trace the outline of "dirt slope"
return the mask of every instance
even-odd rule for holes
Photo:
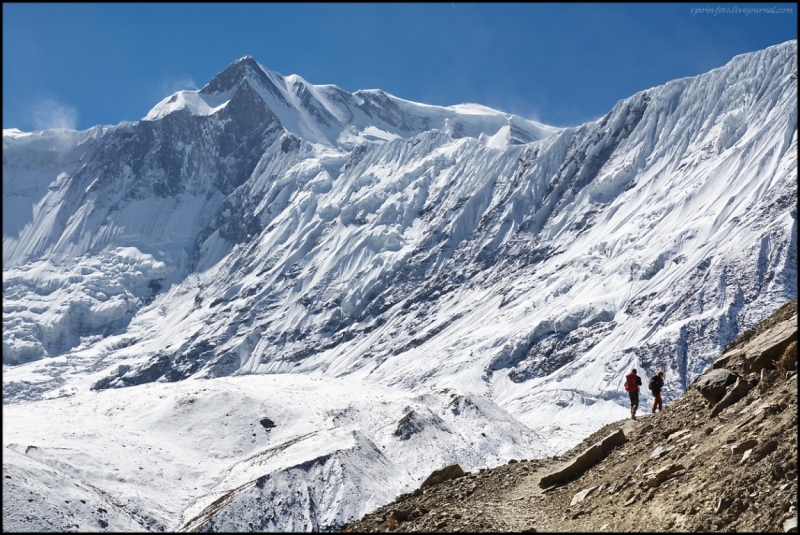
[[[712,417],[712,409],[693,383],[682,396],[659,413],[616,422],[599,430],[560,458],[513,461],[491,470],[484,469],[398,498],[356,522],[343,526],[342,531],[665,531],[785,531],[797,517],[797,375],[772,372],[772,379],[760,383],[740,400]],[[614,449],[606,458],[574,479],[544,490],[539,487],[540,478],[563,467],[595,443],[621,428],[628,442]],[[793,300],[725,350],[747,348],[746,342],[790,319],[796,327],[797,301]],[[754,384],[760,379],[760,373],[745,374],[732,363],[728,368]],[[579,493],[591,488],[581,502]]]

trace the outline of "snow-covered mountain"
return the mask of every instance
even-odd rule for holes
[[[3,421],[4,525],[127,529],[280,530],[327,529],[360,515],[412,488],[442,463],[456,461],[469,470],[514,458],[558,454],[601,426],[628,414],[621,379],[632,365],[650,374],[665,369],[667,405],[734,338],[797,294],[797,42],[792,41],[742,56],[702,76],[676,80],[621,101],[598,121],[561,130],[474,104],[441,107],[412,103],[376,90],[350,92],[269,71],[247,56],[229,66],[200,91],[181,91],[158,103],[142,121],[81,131],[3,132]],[[38,495],[37,508],[21,496]]]

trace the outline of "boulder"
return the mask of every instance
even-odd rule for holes
[[[711,366],[712,369],[728,368],[730,366],[740,365],[745,355],[745,351],[741,349],[735,349],[727,352],[722,355],[713,362]]]
[[[669,475],[668,479],[672,479],[677,478],[685,474],[688,471],[685,469],[681,469],[676,471]],[[690,467],[692,466],[691,464]]]
[[[734,455],[737,455],[746,451],[752,448],[757,445],[758,441],[757,439],[749,439],[735,445],[731,447],[731,450]]]
[[[588,449],[571,462],[558,471],[547,475],[542,478],[539,484],[540,488],[545,488],[557,483],[577,476],[581,474],[587,469],[601,461],[605,457],[599,442]]]
[[[667,437],[667,441],[670,442],[691,432],[690,431],[689,429],[684,429],[675,432],[671,434]]]
[[[436,485],[448,480],[455,479],[464,476],[464,472],[458,463],[452,463],[441,469],[434,470],[422,484],[419,488],[424,488]]]
[[[583,490],[575,494],[569,506],[573,506],[581,502],[593,492],[598,489],[597,485]]]
[[[663,438],[667,438],[674,433],[680,430],[680,427],[670,427],[661,432],[662,439]]]
[[[791,319],[781,322],[748,342],[744,348],[745,354],[743,361],[743,369],[744,373],[757,372],[765,368],[773,368],[775,363],[782,355],[785,350],[793,341],[797,341],[797,315]]]
[[[610,453],[614,448],[623,444],[627,441],[623,431],[620,429],[608,436],[601,440],[599,444],[600,444],[603,451],[606,454]]]
[[[538,485],[542,488],[546,488],[559,482],[576,477],[605,458],[614,448],[624,443],[626,439],[623,431],[620,429],[600,441],[589,448],[571,462],[558,471],[544,476]]]
[[[734,404],[746,396],[747,394],[756,385],[743,378],[739,378],[734,385],[714,407],[711,413],[711,417],[714,417],[726,408]]]
[[[783,530],[785,533],[792,532],[798,532],[798,516],[793,517],[788,519],[783,522]]]
[[[277,425],[269,418],[267,417],[262,417],[259,421],[259,423],[265,428],[263,429],[269,430]]]
[[[627,480],[627,478],[626,478],[615,483],[613,487],[610,489],[609,493],[612,494],[616,493],[625,488],[625,484]]]
[[[654,472],[648,473],[646,476],[646,484],[651,487],[658,487],[671,476],[677,472],[685,470],[683,466],[679,464],[673,464],[662,468]]]
[[[709,403],[714,404],[724,397],[727,387],[735,383],[739,376],[729,370],[724,368],[714,369],[702,375],[694,385],[697,389]]]
[[[411,517],[412,509],[408,508],[396,508],[398,509],[393,509],[387,517],[387,522],[390,518],[398,522],[402,522],[407,520]]]
[[[651,459],[658,458],[662,457],[674,449],[674,446],[665,447],[660,445],[654,450],[650,456]]]

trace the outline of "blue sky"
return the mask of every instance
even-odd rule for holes
[[[335,84],[349,91],[378,88],[405,99],[439,105],[475,102],[557,126],[577,125],[605,114],[617,101],[636,92],[681,77],[699,74],[727,63],[733,56],[797,38],[796,4],[455,4],[3,4],[3,126],[28,130],[58,126],[78,128],[138,120],[162,98],[177,90],[200,88],[233,61],[248,54],[269,69],[285,74],[298,74],[313,84]],[[747,8],[790,8],[790,13],[747,12]]]

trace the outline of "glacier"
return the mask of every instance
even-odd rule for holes
[[[668,82],[619,101],[604,117],[577,127],[555,128],[473,103],[444,107],[413,103],[378,90],[350,92],[270,71],[248,56],[236,61],[199,91],[180,91],[159,102],[141,121],[76,130],[3,131],[3,418],[4,524],[20,529],[331,530],[416,487],[436,467],[457,460],[466,470],[563,452],[600,426],[628,415],[622,377],[633,365],[649,376],[664,369],[666,406],[733,340],[797,293],[797,42],[791,41],[738,57],[707,74]]]

